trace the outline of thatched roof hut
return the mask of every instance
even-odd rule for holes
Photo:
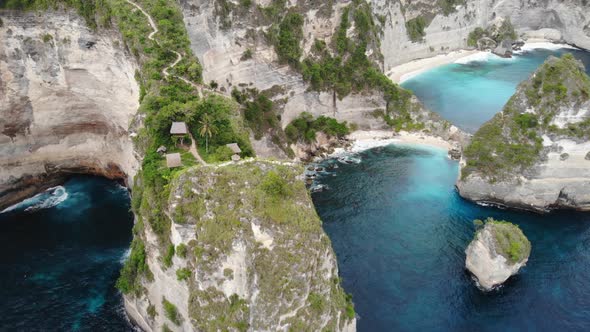
[[[169,154],[166,154],[166,163],[168,168],[170,168],[181,167],[182,165],[180,153],[173,153]]]
[[[238,154],[242,152],[237,143],[229,143],[231,144],[227,144],[226,146],[231,149],[234,154]]]
[[[173,122],[170,130],[170,134],[173,135],[184,135],[188,134],[188,131],[187,126],[185,122]]]

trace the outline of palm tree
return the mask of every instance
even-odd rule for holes
[[[208,140],[212,135],[216,133],[217,129],[216,128],[209,117],[210,116],[206,113],[205,113],[202,118],[199,122],[201,126],[200,131],[200,135],[205,137],[206,139],[206,152],[208,155]]]

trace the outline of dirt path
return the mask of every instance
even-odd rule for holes
[[[174,62],[163,69],[162,74],[166,77],[170,76],[178,79],[194,87],[197,91],[200,98],[204,97],[203,96],[203,91],[226,97],[230,94],[223,93],[209,88],[201,84],[195,83],[181,76],[170,74],[169,70],[176,66],[181,60],[182,62],[183,57],[178,51],[170,50],[178,56]],[[130,0],[125,1],[130,4],[142,12],[143,15],[147,18],[150,25],[153,31],[148,35],[148,39],[153,41],[160,46],[161,46],[158,40],[154,37],[159,31],[153,19],[141,6],[134,2]]]
[[[212,93],[223,96],[227,96],[228,95],[210,89],[200,84],[195,83],[181,76],[174,75],[169,73],[169,70],[176,66],[181,60],[182,62],[183,57],[178,51],[170,50],[178,56],[175,61],[166,67],[162,70],[162,74],[166,77],[173,77],[178,79],[194,87],[197,91],[200,98],[204,97],[203,96],[203,89],[210,93]],[[154,37],[159,31],[153,19],[141,6],[130,0],[125,1],[142,12],[143,15],[147,18],[150,25],[153,31],[148,35],[148,39],[153,41],[160,46],[161,46],[158,40]],[[193,155],[202,165],[208,165],[201,157],[198,153],[196,146],[195,139],[190,135],[192,141],[191,144],[190,151]]]
[[[196,142],[192,134],[189,134],[189,135],[191,139],[191,145],[189,149],[189,150],[191,153],[201,164],[206,165],[208,164],[202,159],[197,150],[196,146]]]

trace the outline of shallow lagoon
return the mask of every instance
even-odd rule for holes
[[[402,87],[413,91],[427,108],[440,114],[452,123],[469,132],[473,133],[486,121],[490,119],[501,110],[507,101],[514,93],[518,84],[529,77],[534,70],[546,60],[550,55],[559,56],[565,53],[571,53],[585,64],[587,70],[590,74],[590,53],[575,49],[560,49],[554,50],[537,49],[524,52],[509,59],[501,58],[491,54],[477,57],[472,61],[460,60],[456,63],[438,67],[413,77],[402,83]]]

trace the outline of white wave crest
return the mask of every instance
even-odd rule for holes
[[[546,49],[550,50],[567,49],[579,49],[575,47],[567,44],[554,43],[546,42],[534,42],[532,43],[526,43],[520,48],[524,51],[527,51],[537,49]]]
[[[130,256],[131,252],[131,248],[128,248],[121,257],[119,261],[120,261],[121,264],[124,264]]]
[[[30,198],[24,200],[3,210],[0,213],[10,212],[16,210],[23,210],[28,212],[55,207],[66,200],[69,195],[64,186],[56,186],[48,189],[44,192],[38,194]]]
[[[485,62],[489,60],[492,56],[495,56],[491,53],[489,52],[485,52],[481,51],[483,52],[478,52],[461,58],[454,61],[454,63],[459,64],[467,64],[471,62]]]

